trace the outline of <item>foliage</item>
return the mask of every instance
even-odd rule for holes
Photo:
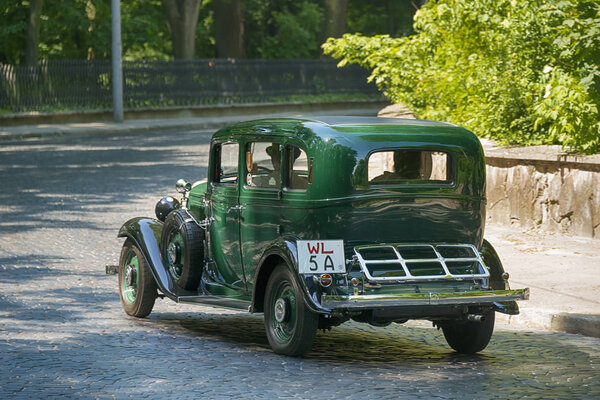
[[[318,39],[320,31],[320,26],[323,15],[321,8],[316,4],[305,2],[298,2],[296,12],[285,11],[272,13],[272,22],[275,34],[265,38],[262,51],[265,58],[308,58],[318,56],[319,52],[319,44]]]
[[[405,36],[414,33],[412,26],[414,13],[416,9],[414,4],[420,2],[411,0],[349,0],[347,8],[347,33],[361,33],[365,35],[388,34],[394,37]]]
[[[322,7],[316,1],[306,0],[297,1],[289,0],[246,0],[244,4],[246,55],[250,58],[311,58],[318,57],[320,53],[319,40],[323,15]]]
[[[128,60],[139,60],[143,59],[160,60],[166,60],[172,58],[172,45],[168,28],[160,0],[121,1],[123,59]]]
[[[110,3],[102,0],[54,0],[44,2],[41,18],[40,41],[39,55],[41,59],[54,59],[58,58],[73,59],[84,59],[105,58],[109,56],[111,39],[110,22]]]
[[[491,137],[503,143],[528,144],[558,144],[589,153],[599,152],[600,138],[600,0],[535,0],[528,2],[509,0],[431,0],[417,13],[414,22],[415,35],[398,39],[383,35],[368,37],[357,34],[328,40],[323,46],[325,52],[341,59],[339,64],[356,63],[373,70],[370,76],[391,100],[405,104],[414,110],[419,117],[449,121],[465,126],[486,137]]]
[[[26,38],[25,34],[27,30],[27,20],[29,16],[29,2],[10,0],[0,0],[0,62],[12,64],[15,64],[25,57],[25,45]]]

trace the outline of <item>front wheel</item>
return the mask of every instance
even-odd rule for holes
[[[300,356],[306,354],[312,347],[318,323],[318,316],[307,308],[305,304],[302,291],[286,264],[279,264],[271,275],[267,284],[264,303],[264,318],[266,333],[272,349],[279,354],[291,356]]]
[[[131,239],[127,239],[124,244],[121,253],[118,271],[119,291],[122,306],[125,312],[129,315],[137,317],[144,317],[150,314],[154,305],[157,294],[157,286],[150,270],[146,263],[141,251],[134,244]]]
[[[482,314],[484,318],[482,322],[459,321],[446,322],[442,326],[443,333],[448,344],[456,351],[460,353],[472,354],[483,350],[488,344],[491,338],[493,332],[495,319],[495,312],[491,310]]]

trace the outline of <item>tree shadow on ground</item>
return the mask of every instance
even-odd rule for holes
[[[3,177],[3,190],[0,196],[0,205],[5,205],[9,211],[0,213],[0,233],[26,231],[47,227],[79,227],[103,229],[97,221],[86,219],[85,214],[102,215],[104,210],[129,201],[133,198],[142,199],[166,187],[173,185],[178,178],[185,177],[190,180],[200,179],[206,176],[207,156],[209,134],[188,131],[182,134],[169,132],[126,135],[86,136],[82,137],[41,139],[32,143],[24,143],[0,152],[0,172]],[[81,220],[46,218],[47,214],[55,212],[80,215]]]

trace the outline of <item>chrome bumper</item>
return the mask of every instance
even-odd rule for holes
[[[514,290],[501,290],[470,292],[444,292],[440,293],[436,292],[383,295],[350,295],[346,296],[330,295],[323,295],[321,301],[322,306],[332,310],[349,309],[355,310],[381,308],[415,306],[456,305],[480,305],[519,300],[528,300],[530,292],[529,288]]]

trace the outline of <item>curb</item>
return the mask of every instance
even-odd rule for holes
[[[497,313],[496,315],[497,321],[511,325],[522,327],[531,328],[582,335],[591,337],[600,338],[600,315],[581,314],[528,308],[522,307],[519,315],[508,315]]]

